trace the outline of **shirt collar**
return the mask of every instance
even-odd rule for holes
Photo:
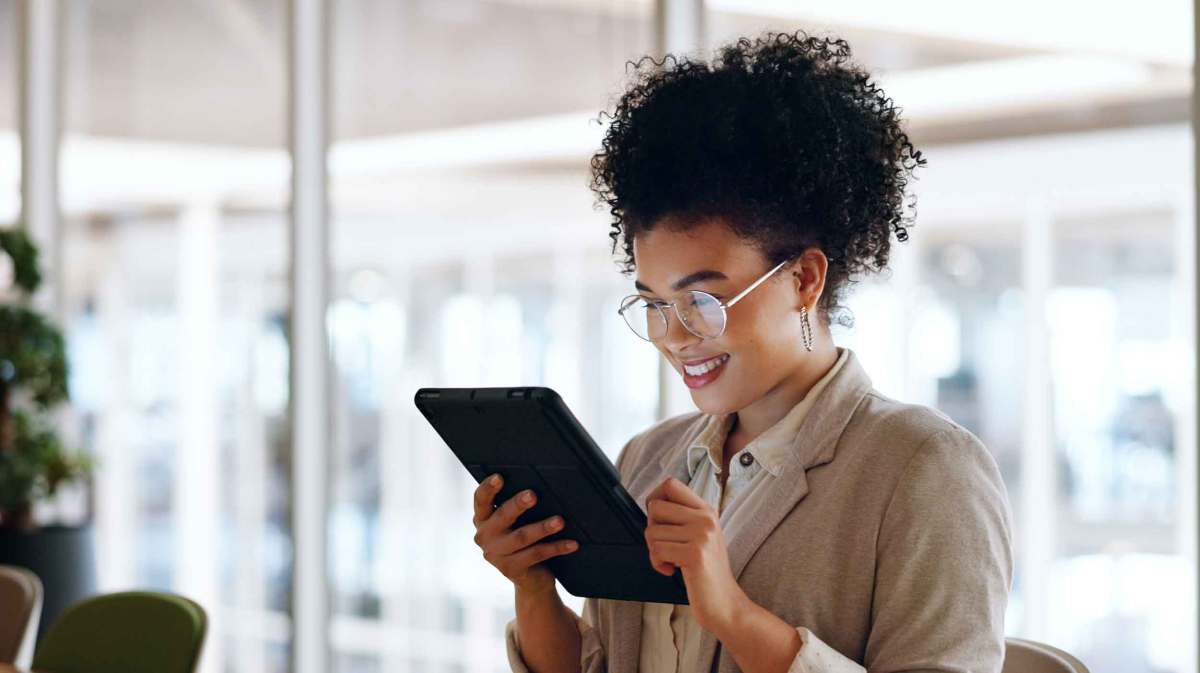
[[[787,451],[791,450],[801,423],[807,413],[826,386],[846,361],[849,353],[848,349],[839,347],[839,356],[834,364],[813,386],[805,396],[781,419],[745,446],[745,450],[773,476],[778,476],[782,470]],[[716,474],[720,472],[725,440],[736,419],[736,412],[721,414],[706,414],[703,428],[687,449],[687,464],[689,477],[694,477],[702,459],[707,456]]]

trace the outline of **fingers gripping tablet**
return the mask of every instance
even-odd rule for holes
[[[513,388],[421,388],[415,395],[416,406],[479,484],[494,472],[503,476],[503,486],[493,501],[496,507],[528,488],[536,493],[536,503],[521,513],[513,524],[513,529],[557,515],[563,517],[564,527],[544,540],[570,539],[580,542],[577,551],[543,561],[566,590],[576,596],[684,604],[687,600],[681,571],[667,577],[652,569],[644,539],[645,515],[622,485],[616,469],[554,391],[544,387]]]

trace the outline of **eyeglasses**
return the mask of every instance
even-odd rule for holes
[[[697,290],[686,291],[681,297],[670,303],[649,299],[637,294],[627,296],[621,302],[618,312],[636,335],[647,341],[659,340],[667,334],[669,320],[665,307],[671,307],[683,326],[691,333],[704,339],[717,338],[724,333],[727,320],[727,310],[782,267],[789,261],[785,259],[727,302],[723,303],[711,294]]]

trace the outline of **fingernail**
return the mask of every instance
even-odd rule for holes
[[[530,492],[526,492],[522,494],[522,502],[527,504],[533,502],[533,494]]]
[[[489,479],[490,484],[493,486],[499,485],[501,480],[500,475],[494,473]]]
[[[564,546],[567,550],[573,550],[578,547],[578,543],[574,541],[567,541]]]
[[[548,522],[547,527],[552,530],[558,528],[561,524],[561,519],[560,520],[557,516]]]

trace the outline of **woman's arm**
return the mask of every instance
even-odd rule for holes
[[[1013,575],[1013,559],[1011,511],[1000,473],[991,454],[977,437],[957,425],[934,433],[912,456],[884,513],[876,544],[875,588],[872,604],[872,627],[867,642],[864,662],[870,670],[1000,673],[1005,653],[1004,618]]]
[[[559,599],[557,590],[552,590],[550,597],[517,593],[517,618],[510,621],[505,627],[505,647],[508,651],[509,665],[513,673],[541,673],[545,671],[566,671],[588,673],[605,673],[605,653],[600,641],[600,633],[594,629],[596,607],[594,598],[583,600],[583,618],[579,617]],[[551,656],[564,662],[552,662],[549,669],[531,660],[546,654],[527,655],[521,642],[534,643],[529,649],[550,650]],[[559,652],[559,647],[574,651],[576,658],[569,661]]]
[[[496,474],[483,481],[474,491],[474,523],[476,530],[474,541],[483,551],[484,558],[514,584],[517,596],[516,607],[527,639],[533,646],[534,673],[576,672],[579,668],[580,631],[571,627],[570,613],[558,598],[554,576],[542,562],[551,557],[571,553],[578,547],[576,541],[538,542],[559,529],[565,524],[559,516],[513,528],[519,516],[535,504],[538,496],[528,489],[510,498],[493,511],[492,504],[503,483],[502,476]],[[515,670],[526,671],[520,655],[509,653]],[[567,655],[573,651],[573,659]]]
[[[506,624],[506,648],[512,673],[544,673],[548,671],[566,671],[586,673],[603,673],[606,669],[606,654],[599,632],[595,627],[598,615],[596,598],[585,598],[583,617],[578,616],[560,600],[554,582],[545,590],[517,587],[515,600],[517,617]],[[644,434],[645,430],[627,441],[620,451],[615,465],[623,483],[629,483],[626,471],[634,445]]]
[[[741,670],[747,673],[774,671],[780,673],[786,672],[801,648],[802,642],[797,630],[769,611],[751,600],[743,592],[739,604],[733,612],[738,618],[732,624],[715,626],[714,635],[725,650],[729,652]]]
[[[515,644],[519,661],[514,663],[522,664],[529,673],[577,673],[581,666],[581,631],[577,624],[578,617],[561,601],[555,586],[552,582],[548,588],[537,590],[515,589],[516,621]]]
[[[743,673],[866,673],[863,667],[822,642],[805,627],[790,625],[749,598],[733,576],[718,513],[714,508],[674,477],[668,477],[647,497],[648,524],[646,532],[652,567],[664,574],[670,574],[676,566],[682,569],[693,616],[701,627],[713,634],[730,653]]]
[[[512,673],[544,673],[562,671],[589,673],[605,673],[607,667],[604,646],[598,629],[599,607],[598,599],[583,599],[583,618],[565,605],[558,595],[557,585],[551,582],[547,590],[516,588],[516,617],[504,626],[506,648]],[[629,485],[630,475],[625,473],[640,439],[653,427],[632,436],[617,454],[617,472],[625,486]]]
[[[770,672],[783,673],[866,673],[866,668],[827,645],[806,628],[793,626],[742,594],[742,600],[733,614],[737,615],[737,622],[717,627],[713,634],[744,673]]]

